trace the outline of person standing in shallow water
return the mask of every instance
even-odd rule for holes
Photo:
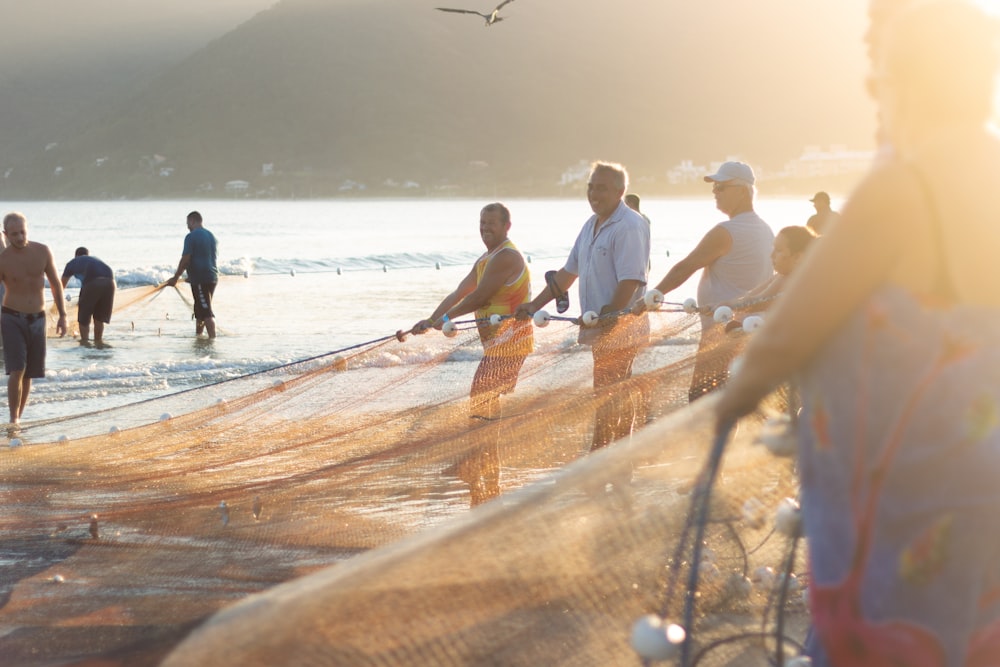
[[[218,281],[217,254],[217,241],[213,234],[203,227],[203,220],[199,211],[193,211],[187,215],[187,225],[189,232],[185,238],[181,259],[173,277],[166,282],[167,286],[175,286],[179,278],[187,271],[188,281],[191,287],[194,304],[194,314],[196,322],[196,335],[200,335],[205,331],[210,339],[216,338],[216,325],[213,307],[214,292]]]
[[[6,288],[0,313],[0,336],[2,336],[5,367],[8,378],[8,399],[11,426],[19,424],[28,400],[32,379],[45,377],[47,319],[44,310],[44,289],[46,278],[49,283],[54,303],[59,313],[56,331],[60,338],[66,334],[67,326],[63,291],[50,249],[45,245],[29,240],[27,220],[23,214],[12,211],[3,218],[3,230],[8,246],[0,255],[0,279]]]
[[[95,257],[90,256],[87,247],[78,247],[74,259],[67,263],[63,272],[61,283],[64,289],[70,278],[75,276],[81,284],[78,300],[78,314],[77,318],[80,334],[80,345],[88,345],[90,324],[92,318],[94,326],[94,343],[98,348],[103,346],[104,325],[110,321],[113,310],[116,286],[113,271],[106,263]]]

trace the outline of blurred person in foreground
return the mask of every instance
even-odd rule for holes
[[[810,605],[815,632],[807,648],[816,667],[903,665],[987,666],[1000,661],[1000,347],[1000,263],[1000,225],[996,225],[995,187],[1000,168],[1000,135],[990,126],[1000,35],[998,20],[969,0],[932,0],[900,10],[887,26],[872,82],[889,148],[849,198],[838,222],[812,250],[748,345],[742,365],[714,405],[720,432],[751,411],[781,382],[797,376],[803,407],[797,420],[803,526],[810,553]]]
[[[80,343],[85,346],[89,345],[90,321],[94,323],[94,346],[104,347],[103,339],[104,325],[110,322],[113,310],[116,287],[112,268],[99,259],[89,255],[89,250],[85,247],[79,247],[75,252],[74,259],[67,263],[62,274],[61,284],[65,289],[71,277],[75,277],[81,284],[78,300],[77,318],[80,334]]]
[[[774,233],[754,210],[755,175],[750,165],[730,160],[722,164],[716,173],[704,177],[705,182],[711,183],[717,209],[728,216],[727,220],[712,227],[689,254],[674,265],[655,288],[665,295],[680,287],[697,271],[702,270],[697,292],[697,303],[702,304],[716,304],[739,297],[772,277],[773,269],[770,258],[774,241]],[[689,393],[689,402],[720,386],[725,380],[729,363],[736,350],[724,340],[722,326],[715,322],[711,313],[701,315],[701,333]]]
[[[194,316],[196,323],[196,335],[201,335],[203,331],[213,340],[216,336],[216,326],[213,308],[214,293],[218,282],[217,253],[217,240],[211,232],[204,228],[202,215],[197,211],[193,211],[185,218],[189,232],[185,238],[181,258],[174,275],[165,283],[173,288],[186,270],[194,302]]]
[[[470,393],[470,418],[493,424],[487,434],[478,429],[476,435],[485,435],[484,444],[462,458],[455,467],[458,477],[469,484],[472,507],[500,495],[500,465],[498,445],[501,411],[500,396],[514,391],[520,370],[527,356],[533,350],[533,332],[531,323],[512,318],[516,308],[530,299],[530,274],[525,259],[508,237],[511,224],[510,211],[501,203],[490,203],[480,211],[479,224],[480,236],[487,249],[454,291],[444,298],[428,318],[418,321],[410,330],[415,334],[421,334],[432,328],[441,329],[447,321],[474,312],[484,353],[474,376]],[[501,315],[500,324],[491,324],[491,315]]]
[[[628,173],[622,165],[609,162],[594,162],[588,181],[587,196],[593,215],[585,222],[563,267],[555,273],[555,287],[565,293],[579,277],[579,293],[582,313],[591,311],[602,316],[595,327],[579,327],[578,343],[591,345],[593,360],[593,387],[600,392],[608,391],[596,410],[592,449],[598,449],[631,433],[637,422],[646,423],[642,414],[645,397],[617,391],[612,386],[631,378],[634,361],[640,349],[648,343],[649,323],[647,314],[616,316],[641,301],[645,291],[650,251],[650,226],[642,216],[623,202],[628,184]],[[560,295],[553,293],[553,286],[547,285],[530,303],[517,309],[522,316],[529,316]]]
[[[44,378],[45,372],[47,322],[44,300],[45,281],[49,283],[54,305],[60,312],[55,331],[61,337],[66,334],[67,326],[63,291],[50,249],[44,245],[28,239],[28,223],[23,213],[10,212],[3,219],[3,231],[8,245],[0,254],[0,280],[6,288],[0,313],[0,336],[2,336],[5,368],[8,376],[8,398],[11,427],[17,427],[27,403],[33,378]]]

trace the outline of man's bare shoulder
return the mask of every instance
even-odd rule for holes
[[[10,246],[0,251],[0,266],[15,266],[34,265],[40,262],[43,266],[48,263],[51,254],[48,246],[31,240],[24,248],[17,248]]]

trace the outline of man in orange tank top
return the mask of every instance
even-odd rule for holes
[[[485,351],[473,379],[470,395],[470,416],[495,432],[477,440],[488,444],[468,453],[455,468],[458,475],[470,485],[472,506],[499,495],[498,420],[501,415],[500,396],[513,391],[522,365],[533,348],[532,323],[512,318],[517,307],[530,300],[530,275],[524,258],[508,238],[511,222],[509,210],[502,203],[490,203],[482,209],[480,215],[480,235],[487,249],[454,291],[444,298],[428,318],[418,321],[410,330],[415,334],[421,334],[432,328],[441,329],[447,321],[472,313],[476,313],[477,327]]]

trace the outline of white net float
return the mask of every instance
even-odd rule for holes
[[[764,320],[761,316],[755,315],[745,317],[742,323],[742,328],[747,332],[752,332],[759,328],[764,324]]]
[[[676,656],[686,636],[685,630],[679,625],[667,623],[657,615],[649,614],[638,619],[633,625],[631,637],[631,645],[638,655],[647,660],[669,660]]]
[[[696,300],[693,298],[687,298],[682,305],[685,312],[692,313],[697,312],[698,308]]]
[[[779,417],[772,417],[766,421],[754,442],[765,445],[773,455],[780,457],[793,457],[797,451],[797,436],[795,427],[788,416],[784,415]]]
[[[646,307],[650,310],[658,310],[661,306],[663,302],[663,293],[656,289],[651,289],[646,292],[643,299]]]
[[[503,318],[500,314],[495,313],[490,315],[489,320],[490,325],[494,326],[498,326],[502,322]]]
[[[584,326],[590,327],[596,324],[599,320],[599,316],[596,312],[592,311],[588,311],[583,314],[581,320]]]
[[[543,310],[540,310],[535,312],[533,316],[532,315],[533,322],[537,327],[542,328],[546,327],[549,323],[550,317],[547,311]]]
[[[714,312],[713,318],[716,323],[725,323],[731,321],[733,317],[733,312],[731,308],[727,306],[719,306]]]
[[[797,537],[801,531],[801,513],[799,505],[797,501],[791,498],[785,498],[779,505],[776,513],[775,524],[775,529],[780,533],[788,537]]]
[[[784,667],[812,667],[812,661],[810,657],[806,656],[798,656],[791,658],[784,663]]]
[[[454,323],[450,319],[443,324],[441,331],[447,337],[452,337],[456,336],[458,332]]]

